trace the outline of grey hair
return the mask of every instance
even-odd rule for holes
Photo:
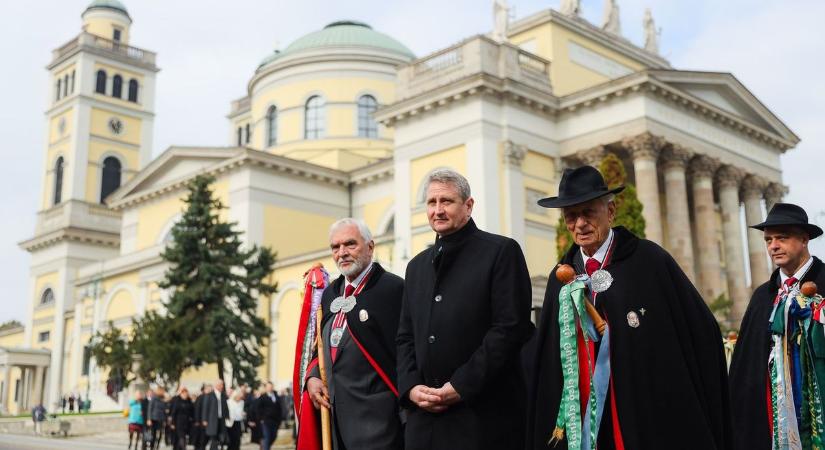
[[[363,220],[351,218],[343,218],[338,220],[331,225],[329,231],[329,235],[331,239],[333,233],[338,229],[344,226],[352,225],[356,226],[361,236],[366,243],[372,240],[372,234],[365,222]]]
[[[456,187],[463,201],[466,201],[471,195],[471,191],[469,183],[465,177],[458,172],[448,169],[440,169],[431,173],[428,177],[427,187],[434,182],[450,184]]]
[[[612,193],[602,197],[604,201],[605,204],[609,204],[611,202],[615,202],[615,194]]]

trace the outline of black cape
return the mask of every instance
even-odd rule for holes
[[[615,248],[606,270],[613,275],[612,287],[598,295],[596,307],[608,322],[611,330],[610,351],[611,370],[619,420],[625,450],[698,449],[731,449],[730,410],[726,366],[719,327],[700,295],[670,255],[655,243],[638,238],[621,226],[614,229]],[[562,285],[556,278],[554,269],[550,275],[538,329],[534,367],[528,406],[527,449],[545,449],[555,425],[561,396],[562,378],[559,349],[558,294]],[[613,449],[609,391],[598,439],[599,450]],[[577,272],[583,272],[579,247],[574,244],[561,261],[578,267]],[[639,327],[631,327],[627,316],[633,310],[639,318]],[[562,450],[567,449],[566,439],[554,448]]]
[[[768,422],[767,401],[768,363],[771,341],[769,326],[770,315],[773,309],[773,302],[780,284],[779,269],[776,269],[769,280],[754,291],[743,319],[732,359],[730,370],[730,386],[734,431],[734,448],[738,450],[771,450],[770,426]],[[815,257],[813,263],[801,282],[813,281],[820,287],[825,287],[825,272],[822,261]],[[825,355],[815,355],[822,359]]]

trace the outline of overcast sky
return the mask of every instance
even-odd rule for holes
[[[300,1],[124,0],[133,20],[130,44],[159,53],[153,156],[172,145],[228,145],[228,120],[229,101],[244,95],[247,83],[260,60],[276,48],[282,48],[300,36],[341,18],[361,20],[401,41],[419,56],[438,50],[476,33],[486,33],[492,28],[492,0],[304,0]],[[711,0],[620,0],[622,33],[633,42],[641,44],[643,8],[651,6],[657,25],[663,29],[660,50],[675,68],[732,72],[803,140],[783,157],[784,183],[791,187],[786,200],[802,205],[819,225],[825,226],[825,190],[821,182],[825,165],[825,33],[821,19],[825,16],[825,2],[818,0],[781,1]],[[53,49],[72,39],[80,30],[80,16],[90,0],[3,1],[0,7],[0,51],[5,61],[0,70],[0,138],[3,160],[0,166],[0,198],[4,217],[0,222],[0,323],[10,319],[24,320],[28,296],[28,255],[16,243],[32,236],[41,193],[45,147],[45,110],[51,85],[45,68]],[[509,0],[517,19],[546,8],[558,8],[559,0]],[[601,21],[603,0],[582,1],[583,16],[598,25]],[[816,255],[825,256],[824,237],[813,246]]]

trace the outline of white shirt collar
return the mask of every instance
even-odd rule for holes
[[[592,257],[601,263],[603,262],[610,245],[613,239],[613,232],[612,227],[609,231],[608,236],[599,248]],[[583,249],[580,246],[580,251],[584,262],[586,262],[591,256],[586,255]]]
[[[793,276],[797,281],[797,283],[803,278],[809,269],[812,265],[813,261],[813,257],[809,255],[807,262],[801,266],[798,270]],[[780,281],[783,286],[785,282],[790,277],[787,275],[780,268]]]
[[[354,290],[358,290],[357,289],[371,269],[373,263],[371,260],[370,262],[358,277],[352,282],[347,281],[345,286],[348,285],[352,285]]]

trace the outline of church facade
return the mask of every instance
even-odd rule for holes
[[[29,316],[22,328],[0,331],[0,410],[18,413],[42,400],[51,409],[64,394],[79,393],[98,410],[119,408],[106,394],[105,375],[85,350],[91,336],[112,324],[128,333],[132,318],[162,307],[168,294],[157,286],[166,268],[159,256],[181,211],[186,183],[199,173],[215,176],[214,191],[227,207],[222,216],[236,223],[246,242],[269,246],[278,253],[273,279],[280,288],[272,298],[260,298],[259,313],[273,329],[259,377],[285,387],[290,382],[304,271],[317,260],[336,273],[328,248],[328,226],[345,215],[364,219],[375,235],[377,261],[402,276],[407,262],[435,239],[426,219],[424,196],[426,175],[439,168],[452,168],[468,176],[476,202],[474,218],[481,229],[514,237],[524,249],[533,283],[534,306],[540,307],[547,275],[555,263],[555,212],[536,206],[537,199],[554,194],[564,167],[597,163],[610,151],[622,159],[644,205],[647,237],[669,250],[709,302],[723,294],[734,300],[729,322],[738,325],[750,294],[747,273],[764,280],[770,270],[760,235],[740,226],[742,210],[748,223],[760,222],[766,209],[784,195],[779,157],[800,139],[730,73],[679,71],[658,54],[656,32],[648,32],[643,48],[620,36],[617,14],[606,11],[604,24],[597,26],[582,19],[574,2],[509,22],[505,1],[494,1],[495,29],[420,58],[392,37],[354,20],[334,22],[268,55],[252,73],[245,96],[230,103],[227,144],[210,147],[172,146],[153,160],[151,147],[154,113],[155,53],[133,46],[128,34],[133,21],[125,6],[117,0],[96,0],[83,12],[83,32],[53,52],[50,65],[52,101],[47,111],[47,154],[35,234],[19,245],[31,253]],[[217,377],[213,366],[187,372],[182,382],[193,386]]]

